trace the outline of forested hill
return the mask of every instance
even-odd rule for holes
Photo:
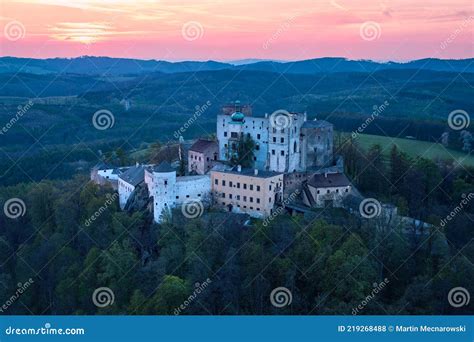
[[[389,69],[404,70],[425,70],[455,72],[474,72],[473,59],[449,60],[434,59],[434,58],[416,60],[404,63],[396,62],[378,62],[367,60],[350,60],[343,58],[319,58],[306,60],[286,62],[268,61],[243,61],[241,65],[238,60],[231,63],[213,61],[192,61],[172,62],[160,60],[145,60],[121,58],[84,56],[75,58],[60,58],[42,59],[7,57],[0,57],[0,73],[11,73],[54,74],[58,73],[65,74],[98,75],[106,74],[111,75],[144,74],[155,72],[169,73],[220,70],[224,69],[237,70],[271,71],[270,72],[308,74],[346,72],[370,72]]]

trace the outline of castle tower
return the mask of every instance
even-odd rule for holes
[[[160,223],[162,220],[162,214],[175,206],[176,202],[175,198],[176,171],[172,168],[168,162],[162,162],[161,164],[153,168],[153,185],[152,187],[153,191],[154,221]]]

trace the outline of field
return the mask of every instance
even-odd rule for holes
[[[384,153],[389,154],[392,145],[396,144],[398,148],[412,157],[416,157],[418,156],[434,160],[438,159],[447,160],[455,160],[459,163],[466,166],[474,167],[474,156],[450,149],[448,149],[441,144],[409,139],[387,137],[383,136],[360,134],[357,139],[357,140],[362,148],[367,149],[373,145],[378,144],[382,146]]]

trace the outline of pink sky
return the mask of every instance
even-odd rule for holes
[[[351,59],[408,60],[428,57],[447,58],[469,58],[474,56],[474,2],[470,0],[397,0],[388,1],[364,0],[132,0],[0,0],[0,55],[43,58],[91,55],[148,59],[185,60],[228,60],[248,58],[294,60],[330,56],[343,56]]]

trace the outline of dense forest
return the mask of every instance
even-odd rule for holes
[[[446,294],[454,287],[462,286],[474,294],[474,205],[470,202],[446,224],[441,224],[467,194],[474,192],[473,170],[424,159],[411,159],[394,146],[389,157],[382,155],[380,146],[373,146],[367,153],[359,148],[356,140],[339,138],[336,142],[337,152],[344,156],[347,174],[363,194],[397,205],[400,213],[432,224],[425,231],[411,230],[396,222],[387,222],[382,218],[366,219],[342,209],[328,208],[297,215],[282,214],[265,225],[260,221],[246,221],[248,217],[209,210],[196,219],[185,218],[178,209],[160,225],[154,223],[148,212],[120,212],[111,188],[100,188],[81,175],[65,180],[32,182],[0,187],[0,203],[15,197],[25,201],[25,215],[14,219],[0,215],[0,282],[3,288],[0,292],[0,303],[10,303],[1,314],[176,314],[181,305],[186,304],[178,314],[354,314],[354,309],[364,303],[358,314],[474,314],[474,303],[457,309],[449,305]],[[292,304],[279,309],[270,302],[270,293],[277,287],[286,287],[292,294]],[[95,290],[102,287],[111,288],[114,298],[113,304],[101,308],[94,304],[92,297]],[[10,298],[29,278],[33,282],[16,300]],[[375,285],[382,283],[385,287],[369,300]],[[206,286],[196,297],[189,298],[204,282]]]

